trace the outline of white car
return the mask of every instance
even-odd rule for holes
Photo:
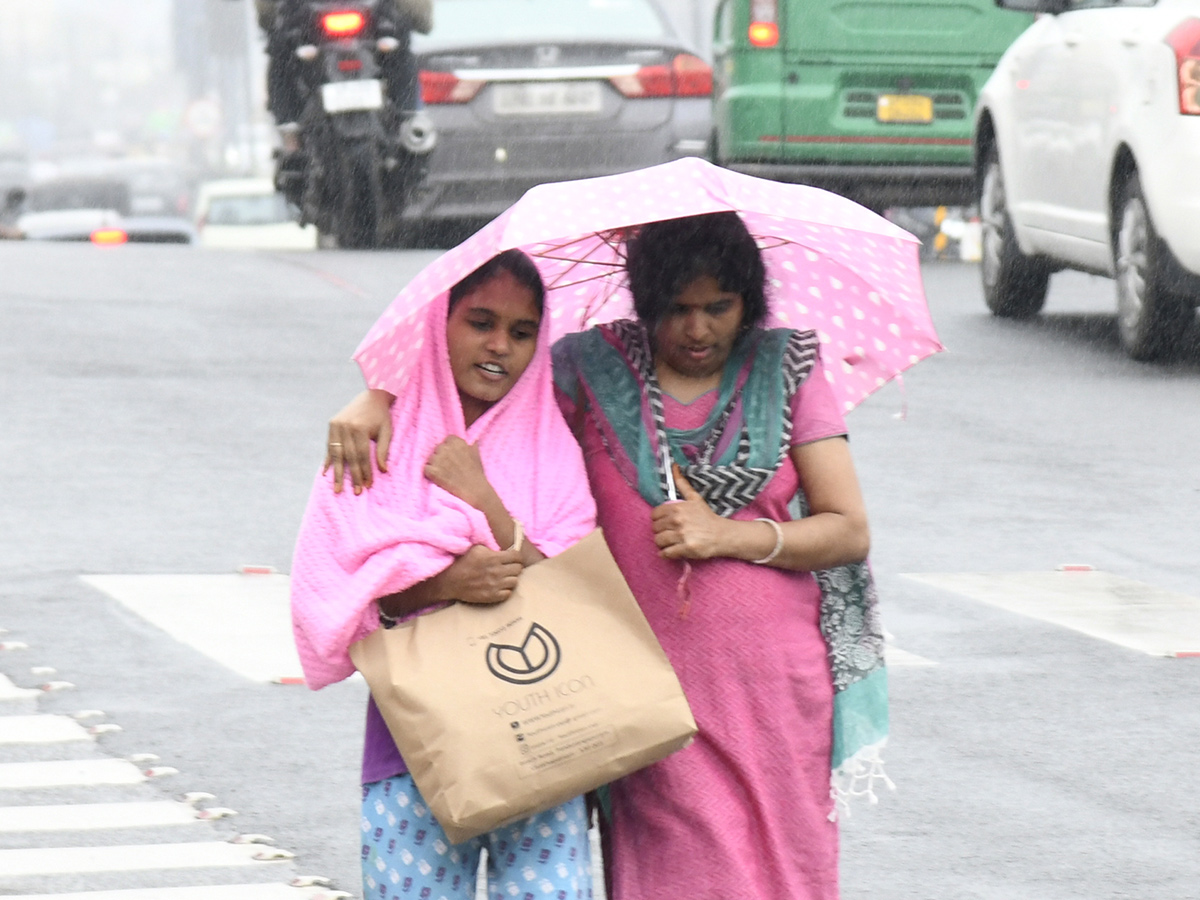
[[[294,250],[314,250],[318,243],[317,229],[312,224],[300,226],[283,196],[277,192],[270,178],[219,179],[200,186],[194,207],[200,246],[210,248]]]
[[[1010,46],[982,91],[976,106],[975,151],[982,230],[982,273],[985,298],[994,315],[1020,318],[1034,315],[1043,307],[1049,274],[1064,267],[1110,276],[1116,280],[1118,328],[1122,345],[1134,359],[1168,358],[1182,343],[1200,304],[1200,51],[1200,0],[995,0],[1000,6],[1041,13],[1033,25]]]

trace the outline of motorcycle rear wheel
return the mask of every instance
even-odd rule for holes
[[[378,153],[372,144],[362,143],[349,149],[344,158],[342,188],[337,226],[337,239],[340,247],[350,249],[369,249],[381,246],[382,205],[383,201]]]

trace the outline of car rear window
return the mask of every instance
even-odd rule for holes
[[[669,36],[666,25],[652,6],[644,0],[439,0],[435,7],[434,30],[427,36],[414,34],[414,49],[418,51],[434,45],[463,44],[482,44],[487,45],[580,39],[596,41],[610,40],[658,40]]]
[[[206,221],[208,225],[242,226],[247,225],[268,225],[291,221],[291,215],[284,197],[278,193],[268,195],[254,195],[214,197],[210,202]]]
[[[127,215],[130,210],[130,193],[127,183],[81,179],[49,182],[36,185],[29,191],[25,207],[28,212],[41,212],[80,209],[111,209]]]

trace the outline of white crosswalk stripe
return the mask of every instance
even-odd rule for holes
[[[0,702],[6,701],[23,700],[36,698],[41,693],[37,690],[17,687],[6,675],[0,674]]]
[[[885,648],[885,656],[887,665],[891,668],[902,667],[926,667],[938,665],[937,663],[917,654],[906,651],[889,643]]]
[[[206,793],[189,793],[183,800],[154,800],[148,781],[156,774],[175,771],[168,766],[145,770],[150,760],[107,758],[95,736],[117,727],[94,709],[69,716],[36,713],[43,691],[20,687],[0,674],[0,751],[8,761],[0,762],[0,894],[8,900],[345,900],[352,895],[327,887],[325,879],[297,878],[291,854],[257,834],[226,841],[211,821],[235,812],[224,808],[196,809],[216,798]],[[19,805],[4,805],[5,796],[19,798]],[[109,802],[70,802],[84,798]],[[179,886],[195,879],[196,886]],[[94,884],[95,890],[76,890]],[[47,673],[29,670],[41,678]],[[85,758],[49,758],[74,755]],[[206,884],[224,880],[230,884]]]
[[[106,593],[177,640],[195,648],[222,665],[254,681],[267,682],[282,678],[299,678],[302,672],[292,636],[289,596],[290,578],[279,574],[231,575],[121,575],[83,576],[84,582]],[[236,630],[228,627],[230,621],[238,622]]]
[[[142,771],[126,760],[102,758],[98,759],[0,763],[0,789],[41,789],[74,786],[135,784],[147,780]]]
[[[0,887],[6,878],[35,875],[92,873],[147,870],[258,865],[275,860],[269,858],[280,850],[256,844],[236,844],[222,841],[87,847],[0,849]]]
[[[33,715],[29,716],[8,716],[0,717],[0,745],[15,744],[59,743],[79,741],[90,741],[94,738],[74,720],[66,716],[46,715]]]
[[[1094,571],[1069,571],[994,573],[939,573],[909,574],[904,577],[937,588],[957,593],[994,606],[1151,655],[1171,657],[1200,655],[1200,599],[1108,573]]]
[[[198,821],[195,809],[190,805],[174,801],[153,801],[91,804],[76,804],[0,807],[0,833],[74,831],[193,824]]]

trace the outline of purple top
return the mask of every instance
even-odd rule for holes
[[[407,772],[407,768],[373,699],[369,697],[367,706],[362,771],[362,783],[367,784],[382,780]]]

